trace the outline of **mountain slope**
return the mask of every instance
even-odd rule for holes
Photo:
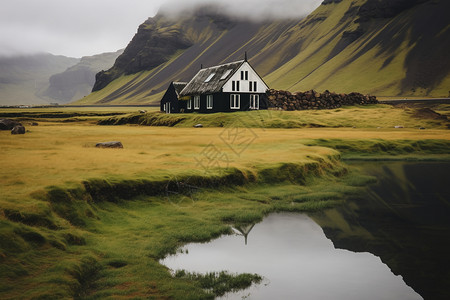
[[[0,105],[38,104],[47,104],[54,101],[39,94],[48,87],[48,80],[51,75],[58,73],[77,63],[79,59],[53,55],[49,54],[39,54],[35,55],[10,57],[0,57]]]
[[[123,49],[116,52],[106,53],[90,56],[82,57],[80,62],[64,71],[64,72],[53,75],[49,78],[49,86],[41,95],[48,98],[54,99],[54,102],[65,103],[77,100],[89,94],[94,86],[95,80],[95,75],[102,70],[111,68],[115,61],[123,52]]]
[[[450,46],[450,26],[446,13],[450,8],[450,2],[445,0],[327,0],[304,20],[267,21],[253,22],[222,15],[212,6],[200,8],[191,16],[173,19],[161,13],[145,22],[112,69],[97,75],[96,91],[78,103],[157,103],[171,80],[187,81],[198,71],[201,64],[207,66],[242,59],[244,51],[248,51],[252,65],[272,88],[296,91],[314,89],[341,92],[355,91],[383,96],[447,96],[450,88],[450,60],[446,53]]]
[[[337,4],[323,5],[315,11],[314,17],[322,16],[326,19],[313,25],[307,24],[311,16],[299,24],[305,28],[293,31],[294,39],[311,39],[295,58],[268,76],[267,80],[276,86],[281,84],[288,89],[297,90],[306,87],[312,87],[319,90],[328,89],[348,91],[353,89],[385,96],[393,95],[418,96],[448,96],[450,60],[446,54],[450,41],[449,23],[446,13],[450,8],[449,1],[398,1],[343,1]],[[373,6],[375,2],[380,6]]]

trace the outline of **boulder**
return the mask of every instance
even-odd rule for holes
[[[9,119],[0,119],[0,130],[11,130],[16,126],[22,126],[22,124],[16,121]]]
[[[21,125],[17,125],[11,130],[11,134],[15,135],[18,134],[25,134],[25,127]]]
[[[203,128],[203,125],[201,124],[198,124],[194,125],[194,128]]]
[[[123,146],[121,142],[119,141],[110,141],[112,142],[107,142],[97,143],[96,146],[98,148],[123,148]]]

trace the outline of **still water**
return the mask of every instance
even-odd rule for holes
[[[363,197],[348,199],[345,205],[310,216],[299,214],[271,214],[260,223],[248,228],[240,228],[241,234],[225,236],[204,244],[189,244],[183,248],[183,253],[165,258],[162,263],[174,270],[183,269],[192,272],[228,271],[234,273],[256,273],[264,277],[263,282],[244,291],[227,294],[224,299],[394,299],[402,300],[417,299],[444,299],[448,294],[448,253],[450,236],[448,180],[443,179],[449,170],[450,164],[439,164],[371,163],[363,166],[367,173],[378,177],[378,183],[369,187]]]

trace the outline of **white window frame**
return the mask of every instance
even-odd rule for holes
[[[206,97],[207,109],[213,109],[213,95],[207,95]]]
[[[260,106],[260,99],[259,95],[255,94],[251,94],[250,97],[250,109],[259,110]]]
[[[231,94],[230,97],[230,109],[240,109],[240,94]]]
[[[194,96],[194,109],[198,109],[196,110],[200,109],[200,96]]]
[[[240,91],[240,81],[232,81],[232,89],[233,93],[235,91]]]
[[[190,109],[188,110],[192,109],[192,99],[189,99],[187,105],[187,109]]]

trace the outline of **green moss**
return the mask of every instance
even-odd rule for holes
[[[363,159],[366,157],[369,159],[375,159],[376,157],[391,158],[397,156],[404,158],[410,154],[421,155],[448,155],[448,150],[450,147],[450,141],[446,140],[392,140],[370,139],[361,140],[343,139],[319,139],[315,140],[309,140],[305,143],[310,146],[320,146],[332,148],[337,150],[343,154],[343,158],[354,158]]]

